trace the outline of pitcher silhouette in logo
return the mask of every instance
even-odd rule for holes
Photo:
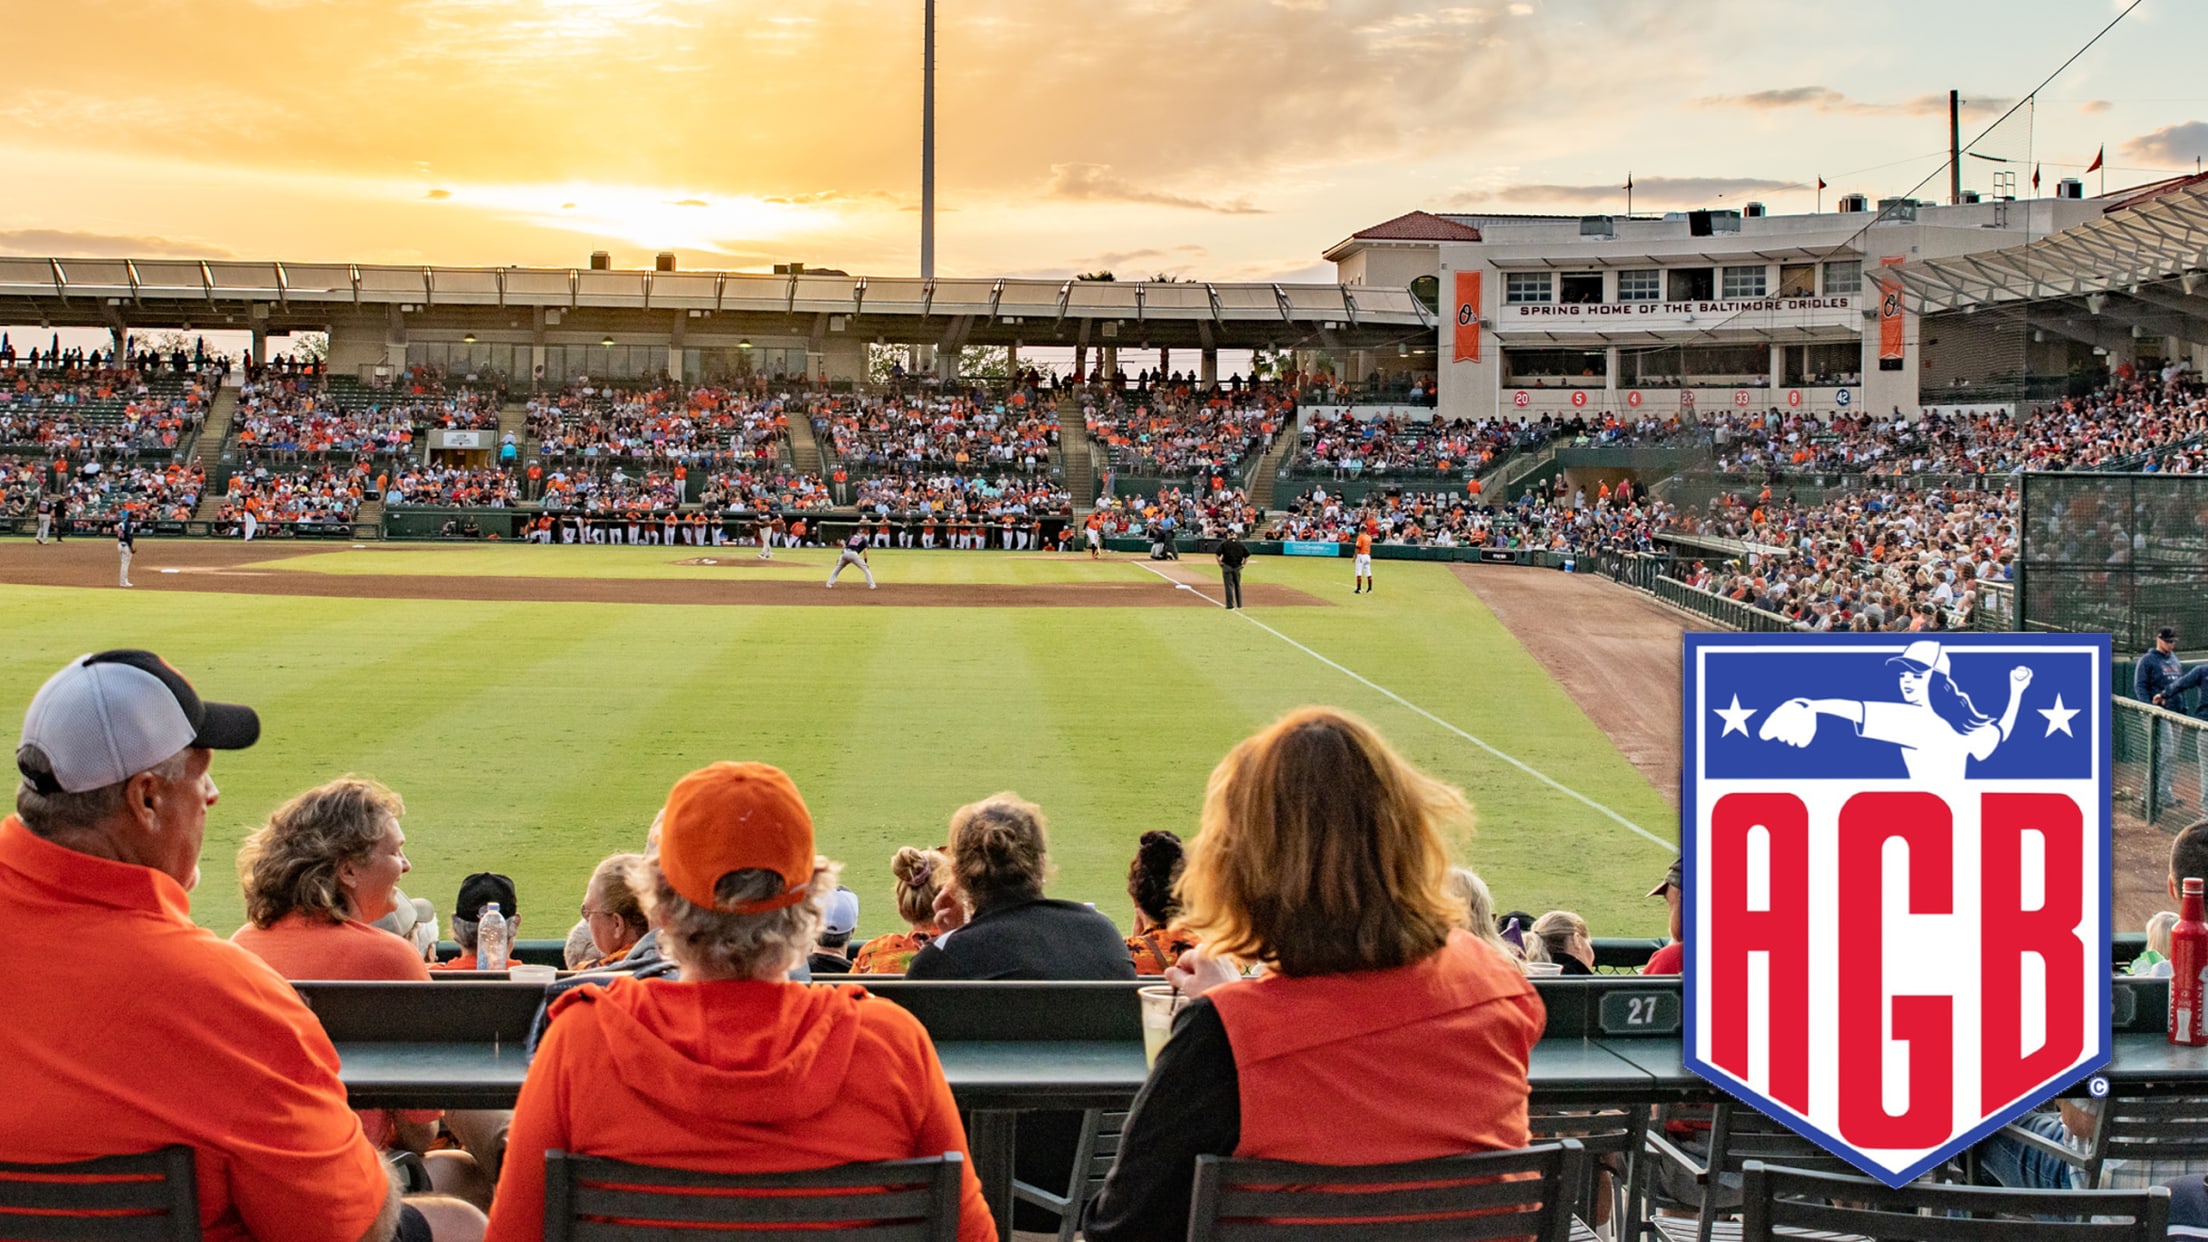
[[[1911,779],[1942,783],[1964,781],[1968,760],[1986,760],[2011,735],[2032,670],[2019,664],[2010,671],[2008,703],[1998,720],[1983,714],[1953,681],[1949,657],[1936,640],[1918,640],[1886,663],[1898,667],[1901,702],[1795,698],[1782,703],[1765,718],[1757,736],[1805,749],[1814,739],[1820,714],[1853,721],[1861,737],[1897,744]]]

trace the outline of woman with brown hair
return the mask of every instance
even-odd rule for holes
[[[405,805],[396,793],[375,781],[347,776],[302,793],[277,809],[266,824],[249,835],[239,851],[238,866],[249,922],[232,936],[233,942],[261,957],[287,979],[429,979],[427,965],[406,940],[369,925],[394,909],[397,881],[411,869],[400,824]]]
[[[286,979],[430,981],[428,966],[409,941],[369,924],[395,909],[397,881],[410,870],[400,818],[406,809],[399,795],[376,781],[348,775],[307,791],[282,805],[243,842],[237,861],[249,922],[232,936],[232,942],[261,958]],[[434,1186],[488,1204],[488,1184],[472,1159],[462,1152],[432,1151],[442,1110],[358,1110],[367,1139],[381,1151],[397,1147],[421,1153]]]
[[[854,957],[852,973],[902,974],[907,970],[913,957],[937,935],[934,906],[948,878],[949,860],[941,850],[901,847],[893,857],[892,868],[898,914],[909,924],[909,931],[883,934],[863,944]]]
[[[1085,1224],[1091,1242],[1184,1235],[1196,1156],[1210,1154],[1319,1163],[1385,1163],[1524,1146],[1529,1139],[1527,1066],[1546,1017],[1532,986],[1505,956],[1458,926],[1464,910],[1444,890],[1448,861],[1441,829],[1472,817],[1462,793],[1411,768],[1364,722],[1333,709],[1306,707],[1237,746],[1211,774],[1198,835],[1180,885],[1186,926],[1206,941],[1166,977],[1195,998],[1184,1009],[1127,1121],[1116,1163]],[[1242,981],[1228,958],[1261,961],[1265,976]],[[1339,1143],[1344,1133],[1359,1136],[1352,1151]]]
[[[965,917],[962,925],[918,951],[906,972],[913,979],[1130,979],[1136,977],[1120,933],[1108,918],[1081,904],[1045,898],[1042,889],[1053,871],[1048,856],[1047,829],[1041,808],[1007,791],[957,809],[950,820],[950,886]]]
[[[1124,939],[1138,975],[1161,975],[1180,960],[1182,954],[1199,946],[1199,940],[1179,925],[1180,902],[1174,890],[1185,864],[1185,851],[1179,835],[1165,830],[1152,830],[1141,835],[1137,854],[1129,865],[1127,891],[1135,906],[1135,933]]]

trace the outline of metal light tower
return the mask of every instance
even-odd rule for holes
[[[935,62],[936,0],[925,0],[924,33],[923,123],[922,144],[920,274],[923,280],[932,279],[934,272]]]

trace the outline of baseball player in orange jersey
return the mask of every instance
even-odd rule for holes
[[[1356,577],[1356,588],[1353,593],[1370,593],[1372,586],[1371,565],[1372,533],[1369,527],[1359,531],[1355,544],[1354,572]]]
[[[1085,523],[1087,547],[1093,560],[1100,559],[1102,543],[1102,533],[1103,519],[1100,513],[1092,511]]]

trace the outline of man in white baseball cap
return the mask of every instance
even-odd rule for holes
[[[209,770],[215,751],[248,748],[259,738],[260,720],[249,707],[203,701],[184,677],[149,651],[117,650],[79,657],[47,681],[30,702],[17,751],[17,814],[0,821],[0,941],[62,947],[65,968],[21,973],[0,1010],[0,1064],[9,1067],[9,1089],[0,1093],[0,1162],[59,1163],[186,1145],[195,1151],[200,1235],[212,1242],[281,1237],[309,1242],[468,1242],[481,1236],[484,1217],[457,1200],[401,1200],[347,1102],[336,1053],[322,1027],[289,985],[256,957],[192,923],[187,892],[196,884],[207,811],[219,796]]]

